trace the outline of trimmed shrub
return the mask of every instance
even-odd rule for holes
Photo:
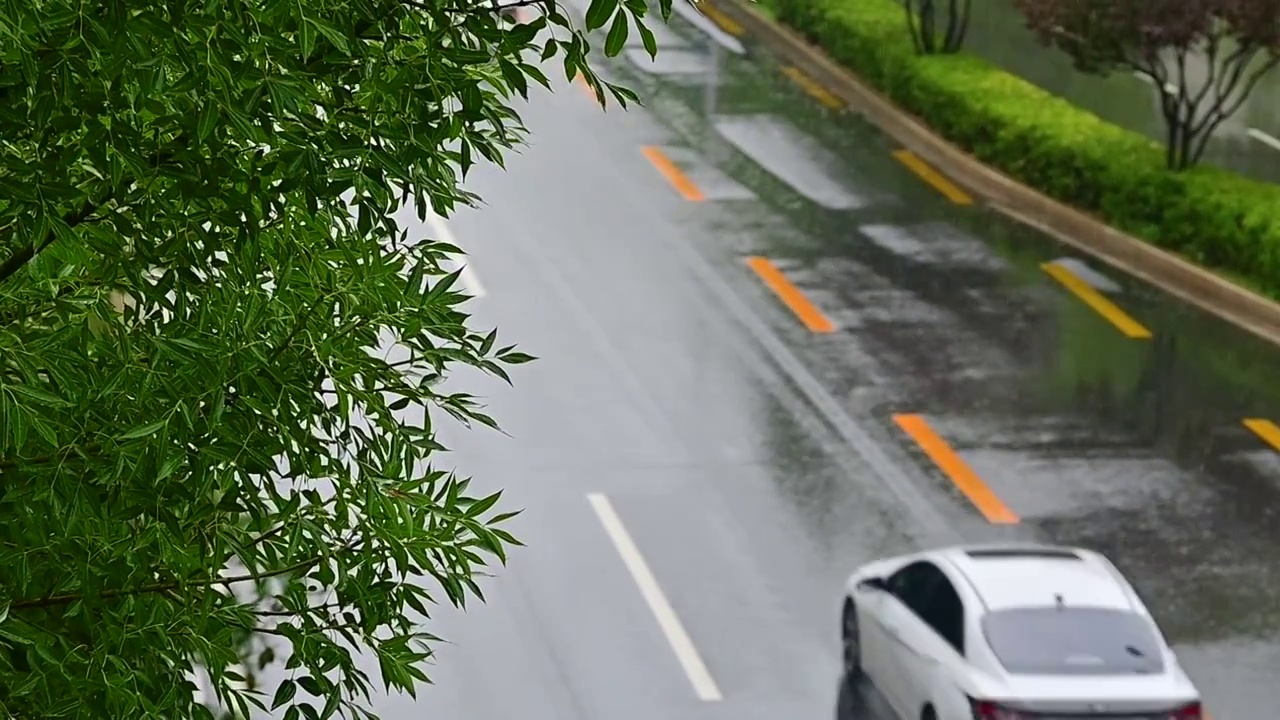
[[[1177,174],[1165,169],[1164,148],[1150,139],[1118,127],[980,59],[969,55],[918,56],[912,47],[901,5],[893,0],[766,0],[774,15],[946,137],[981,160],[1059,200],[1096,215],[1110,225],[1208,266],[1240,277],[1274,297],[1280,297],[1280,188],[1206,166]]]

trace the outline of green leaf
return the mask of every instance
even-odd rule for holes
[[[473,83],[463,87],[460,93],[460,98],[464,116],[472,118],[478,118],[482,116],[482,107],[484,103],[484,99],[478,84]]]
[[[501,497],[501,491],[490,495],[471,504],[467,509],[465,513],[466,517],[475,518],[480,516],[495,505]]]
[[[346,34],[333,25],[327,22],[309,18],[303,23],[311,25],[322,35],[333,44],[335,48],[345,55],[351,55],[351,48]]]
[[[585,17],[585,26],[588,31],[593,31],[604,26],[617,10],[619,4],[619,0],[591,0],[588,7]]]
[[[628,18],[626,13],[619,12],[614,15],[612,24],[606,38],[605,49],[606,56],[613,57],[617,55],[624,47],[628,36]]]
[[[653,32],[646,26],[642,24],[638,24],[638,30],[641,37],[644,48],[651,59],[656,58],[657,50],[657,46],[656,39]]]
[[[270,709],[274,711],[279,708],[290,702],[296,694],[297,686],[294,680],[286,677],[279,685],[274,694]]]
[[[130,440],[148,437],[154,434],[167,425],[167,420],[159,420],[157,421],[137,426],[118,436],[117,440]]]
[[[165,461],[157,474],[157,480],[164,480],[170,476],[182,465],[184,458],[180,455],[170,455]]]
[[[16,394],[27,398],[48,407],[65,407],[70,404],[56,395],[34,386],[23,384],[9,385],[8,388]]]
[[[314,52],[316,39],[315,26],[309,21],[304,19],[299,25],[298,34],[298,38],[302,59],[310,59]]]
[[[192,339],[183,337],[169,338],[170,342],[192,352],[201,353],[208,352],[212,349],[210,346]]]
[[[479,354],[484,355],[489,354],[497,337],[497,330],[494,329],[485,335],[478,349]]]
[[[471,164],[501,164],[524,133],[518,113],[531,84],[550,85],[542,59],[594,79],[598,54],[562,12],[509,29],[484,12],[455,13],[375,0],[182,3],[180,17],[165,3],[128,3],[89,13],[70,0],[5,5],[4,108],[0,115],[0,226],[10,230],[2,258],[34,241],[35,255],[0,283],[0,471],[8,504],[0,547],[0,587],[10,615],[0,618],[0,715],[19,717],[194,717],[183,673],[197,657],[209,667],[232,714],[308,719],[345,712],[376,688],[364,659],[375,653],[388,682],[411,693],[428,681],[433,638],[420,636],[406,617],[482,597],[477,578],[496,572],[517,540],[494,525],[510,514],[507,499],[441,472],[444,425],[501,427],[477,397],[449,392],[458,377],[475,369],[518,385],[525,356],[471,317],[446,245],[430,237],[404,238],[406,220],[427,207],[446,217],[456,207],[484,204],[462,180]],[[634,1],[603,0],[592,13],[612,49],[642,26]],[[231,602],[219,578],[226,572],[272,575],[261,606]],[[276,629],[293,652],[273,658],[254,631],[259,623]],[[229,684],[241,662],[255,687]]]
[[[219,110],[217,104],[212,102],[208,102],[202,108],[197,121],[197,141],[203,143],[209,138],[216,126],[219,118]]]
[[[317,697],[322,696],[324,692],[320,683],[314,677],[307,675],[297,677],[296,682],[305,692]]]
[[[7,622],[5,623],[0,623],[0,638],[13,643],[29,646],[34,644],[33,639],[26,633],[22,633],[17,623]]]

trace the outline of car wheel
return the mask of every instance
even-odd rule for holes
[[[862,677],[861,659],[861,639],[857,611],[854,603],[850,600],[845,603],[842,615],[842,638],[843,668],[846,681],[852,685]]]

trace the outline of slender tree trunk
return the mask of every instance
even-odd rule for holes
[[[920,19],[922,44],[925,54],[936,54],[936,19],[935,0],[921,0],[921,15]]]
[[[967,32],[971,9],[971,0],[949,0],[947,26],[947,30],[942,49],[943,53],[952,54],[958,52],[962,46]]]
[[[924,54],[924,49],[921,36],[921,29],[917,19],[916,4],[916,0],[904,0],[905,13],[909,32],[915,50],[917,54]]]
[[[958,51],[966,39],[973,8],[972,0],[961,0],[961,17],[959,25],[955,47],[956,51]]]

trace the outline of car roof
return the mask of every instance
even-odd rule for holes
[[[1064,605],[1129,610],[1136,610],[1128,585],[1102,556],[1082,549],[1059,546],[1058,545],[984,545],[962,546],[944,549],[939,553],[965,577],[988,611],[1016,608],[1055,607],[1060,597]]]

